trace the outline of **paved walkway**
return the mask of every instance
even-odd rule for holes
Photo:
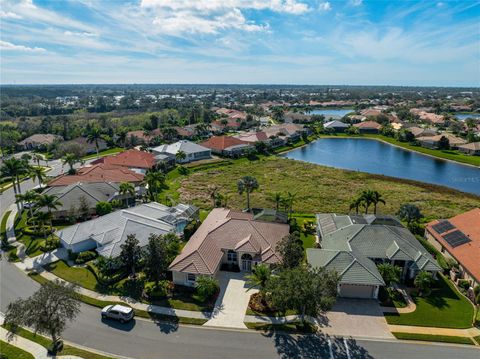
[[[38,256],[32,258],[30,257],[25,257],[23,261],[16,263],[17,267],[25,271],[30,271],[34,269],[41,269],[41,267],[54,262],[61,260],[68,260],[68,251],[64,248],[58,248],[53,251],[44,253]]]
[[[248,290],[244,277],[244,273],[224,272],[219,272],[218,277],[220,284],[220,293],[216,301],[212,317],[204,326],[222,327],[229,328],[237,328],[246,329],[244,322],[246,310],[249,302],[250,296],[257,291],[254,289]]]
[[[7,211],[12,211],[11,212],[6,222],[6,234],[8,243],[12,243],[17,241],[16,240],[14,229],[14,224],[16,215],[18,211],[17,205],[14,203],[9,206],[9,207]]]
[[[404,314],[414,312],[416,309],[416,304],[408,293],[405,287],[398,286],[396,289],[401,293],[407,303],[407,306],[403,308],[389,307],[385,307],[381,306],[381,310],[385,313],[400,313]]]

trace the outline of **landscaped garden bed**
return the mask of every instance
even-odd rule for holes
[[[411,313],[403,313],[399,314],[393,313],[384,313],[388,324],[452,328],[463,329],[472,327],[474,311],[473,306],[467,298],[460,294],[452,283],[442,275],[440,275],[429,295],[422,297],[416,295],[412,292],[412,297],[416,305],[416,310]]]
[[[293,310],[287,310],[286,312],[282,312],[272,307],[270,303],[259,293],[256,293],[251,295],[246,314],[249,315],[276,317],[281,316],[295,315],[298,313]]]
[[[401,293],[397,290],[392,288],[388,289],[384,287],[380,287],[378,298],[381,305],[385,307],[389,307],[404,308],[408,305],[405,299]]]

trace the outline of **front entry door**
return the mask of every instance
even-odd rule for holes
[[[242,269],[243,271],[247,271],[250,272],[252,267],[252,261],[250,260],[244,260],[246,259],[242,260]]]

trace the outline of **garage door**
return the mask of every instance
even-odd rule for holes
[[[373,296],[374,291],[375,287],[370,285],[363,285],[345,284],[341,284],[340,291],[340,296],[344,297],[353,298],[372,298]]]

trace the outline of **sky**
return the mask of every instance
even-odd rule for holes
[[[4,84],[143,83],[264,84],[452,86],[480,86],[480,1],[347,0],[341,1],[305,0],[12,0],[0,0],[0,82]]]

